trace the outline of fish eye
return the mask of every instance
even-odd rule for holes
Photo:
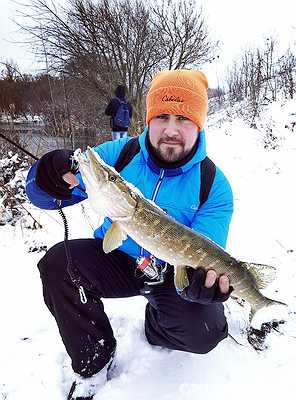
[[[115,175],[111,175],[110,174],[109,179],[111,182],[115,182],[116,180],[116,176]]]

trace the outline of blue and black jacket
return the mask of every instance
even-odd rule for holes
[[[200,163],[206,156],[205,134],[203,130],[199,133],[198,146],[192,157],[182,165],[175,168],[162,168],[153,161],[148,151],[148,147],[146,138],[148,134],[147,126],[144,131],[139,137],[140,150],[121,172],[122,177],[137,187],[145,197],[152,200],[170,215],[178,221],[209,238],[222,247],[225,247],[230,223],[233,211],[233,199],[231,187],[227,179],[217,166],[213,183],[207,201],[199,208],[200,178]],[[37,162],[31,168],[28,174],[26,186],[27,195],[33,204],[42,209],[58,209],[60,201],[51,197],[37,186],[35,180]],[[123,138],[116,141],[108,141],[94,148],[107,164],[114,166],[123,147],[130,138]],[[60,207],[66,207],[87,199],[87,194],[81,176],[77,174],[81,184],[73,190],[71,199],[62,201]],[[120,250],[135,258],[141,255],[141,247],[129,238],[121,244]],[[94,237],[103,238],[111,223],[107,217],[103,224],[94,231]]]

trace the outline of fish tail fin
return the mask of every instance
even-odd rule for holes
[[[264,301],[261,303],[252,305],[249,317],[250,326],[260,329],[261,325],[265,323],[270,323],[273,321],[279,321],[288,317],[289,308],[288,310],[288,304],[282,301],[269,298],[264,296]]]
[[[181,291],[186,287],[190,284],[189,283],[187,275],[187,267],[185,266],[175,266],[175,270],[174,268],[175,274],[174,281],[177,291]]]
[[[245,262],[241,262],[241,266],[246,269],[247,269],[253,279],[253,281],[256,287],[260,290],[260,289],[264,289],[274,280],[276,275],[276,271],[275,267],[267,265],[262,264],[258,264]]]

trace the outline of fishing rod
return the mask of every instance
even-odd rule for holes
[[[67,261],[67,270],[70,277],[72,281],[78,288],[81,302],[84,304],[87,302],[87,298],[84,291],[85,282],[82,286],[82,278],[77,268],[74,266],[69,245],[69,228],[67,219],[61,207],[61,202],[60,200],[57,202],[58,206],[58,212],[63,220],[64,230],[64,242],[65,250]],[[26,154],[36,161],[40,159],[39,158],[24,148],[18,143],[9,138],[0,132],[0,138],[2,138]]]
[[[8,142],[19,149],[32,158],[37,161],[39,158],[32,154],[32,153],[25,149],[19,144],[6,136],[2,133],[0,131],[0,137],[7,141]]]

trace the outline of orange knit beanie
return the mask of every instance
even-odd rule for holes
[[[152,118],[162,114],[182,115],[188,118],[196,124],[200,130],[203,128],[207,114],[208,106],[208,101],[207,92],[208,84],[207,79],[201,71],[180,69],[178,70],[169,70],[160,72],[154,77],[150,85],[146,100],[146,123],[148,124]]]

